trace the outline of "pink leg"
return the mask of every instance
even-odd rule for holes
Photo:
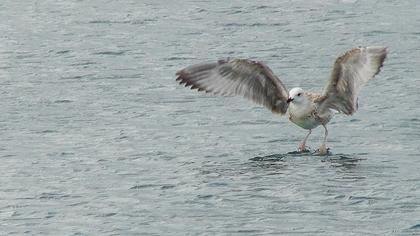
[[[301,144],[299,145],[298,150],[298,151],[302,152],[307,150],[306,147],[306,142],[308,138],[312,131],[311,128],[308,133],[305,137]]]
[[[322,155],[326,155],[328,154],[328,150],[326,146],[326,144],[328,133],[327,127],[324,124],[323,126],[325,130],[324,137],[324,138],[323,142],[319,149],[319,154]]]

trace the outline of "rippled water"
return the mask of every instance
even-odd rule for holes
[[[420,43],[420,6],[416,0],[400,1],[325,0],[307,1],[133,1],[16,1],[0,1],[0,159],[0,234],[61,235],[415,235],[420,235],[420,107]],[[329,145],[334,155],[327,157],[293,154],[306,132],[287,120],[240,98],[214,97],[188,90],[176,84],[174,72],[187,65],[228,56],[251,58],[265,61],[282,79],[289,88],[298,86],[320,90],[328,77],[333,62],[340,53],[359,45],[389,45],[390,54],[380,75],[366,86],[361,94],[359,111],[352,117],[336,116],[330,125]],[[322,129],[317,129],[307,144],[316,149],[322,141]]]

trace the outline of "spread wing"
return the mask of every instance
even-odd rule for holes
[[[274,75],[270,68],[264,64],[260,62],[243,59],[226,59],[211,63],[206,63],[193,65],[179,71],[175,74],[178,76],[176,80],[181,84],[185,84],[186,87],[191,86],[191,89],[198,89],[198,91],[203,91],[215,94],[228,95],[238,95],[249,99],[268,108],[273,112],[282,114],[286,113],[288,105],[287,103],[288,93],[285,87],[278,77]]]
[[[377,74],[379,73],[387,54],[387,47],[360,47],[351,50],[336,59],[332,72],[331,77],[323,91],[322,98],[319,102],[320,113],[325,109],[331,108],[349,115],[353,114],[357,110],[358,106],[357,102],[359,93],[362,87]]]

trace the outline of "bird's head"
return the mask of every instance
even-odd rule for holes
[[[305,100],[304,95],[304,90],[300,88],[294,88],[289,91],[289,96],[287,102],[288,103],[292,102],[293,103],[300,103],[304,101]]]

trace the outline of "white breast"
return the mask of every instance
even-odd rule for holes
[[[312,129],[320,125],[321,124],[314,116],[314,111],[315,107],[310,103],[301,104],[297,104],[291,103],[289,106],[288,110],[289,114],[289,120],[296,124],[297,125],[305,129]]]

